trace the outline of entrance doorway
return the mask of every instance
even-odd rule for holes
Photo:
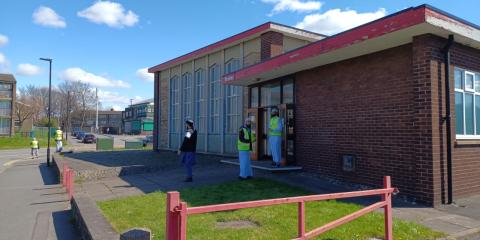
[[[255,133],[257,137],[257,141],[253,145],[253,149],[251,153],[251,160],[271,160],[272,157],[268,140],[269,122],[272,108],[277,107],[279,110],[279,115],[283,124],[282,141],[282,162],[286,165],[291,165],[295,164],[294,147],[295,143],[294,118],[294,104],[280,104],[273,106],[252,108],[248,109],[248,115],[252,121],[252,129]]]

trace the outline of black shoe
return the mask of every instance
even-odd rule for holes
[[[271,165],[273,166],[275,166],[278,165],[274,162],[273,161]]]
[[[248,176],[246,179],[248,180],[253,179],[253,176]]]
[[[192,177],[188,177],[183,181],[186,182],[193,182],[193,178]]]
[[[237,178],[240,180],[245,180],[249,178],[244,178],[240,176]]]

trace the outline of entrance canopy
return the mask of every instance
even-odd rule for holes
[[[222,83],[229,85],[247,86],[316,67],[403,45],[411,42],[413,37],[429,33],[446,38],[450,35],[454,35],[454,41],[480,50],[480,27],[428,5],[422,5],[417,7],[407,9],[327,38],[312,43],[305,46],[275,57],[267,61],[253,65],[223,76]]]

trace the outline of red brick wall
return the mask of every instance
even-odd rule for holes
[[[279,55],[283,53],[283,34],[281,33],[271,31],[265,33],[261,35],[261,60],[262,62],[271,58],[272,57]]]
[[[444,203],[447,185],[446,180],[446,135],[444,119],[445,111],[444,69],[442,49],[446,45],[446,40],[432,35],[422,35],[414,38],[412,43],[395,48],[305,71],[296,74],[296,106],[297,152],[297,161],[307,170],[325,174],[348,181],[380,186],[382,175],[391,175],[394,186],[399,187],[401,192],[415,197],[418,201],[433,204]],[[478,144],[453,146],[454,177],[454,198],[480,193],[480,141]],[[452,47],[451,86],[452,135],[455,142],[455,122],[453,80],[453,65],[480,72],[480,51],[456,44]],[[342,172],[341,157],[345,154],[354,154],[357,159],[357,170],[352,173]]]
[[[305,169],[326,174],[349,181],[366,184],[381,185],[383,175],[391,175],[394,186],[399,187],[402,192],[411,195],[415,193],[416,180],[415,175],[415,149],[411,147],[416,143],[417,129],[414,125],[414,89],[415,85],[410,76],[412,56],[411,44],[302,72],[296,74],[296,127],[297,131],[296,148],[296,158]],[[352,154],[356,156],[356,172],[347,173],[342,171],[341,156],[345,154]]]

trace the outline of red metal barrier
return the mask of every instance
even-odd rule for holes
[[[384,208],[385,232],[385,240],[393,240],[392,217],[392,207],[391,196],[396,189],[392,188],[390,176],[384,176],[384,188],[380,189],[350,192],[304,196],[263,200],[221,204],[196,207],[187,207],[186,203],[180,201],[180,196],[179,192],[167,192],[167,198],[166,221],[166,240],[186,240],[187,216],[197,214],[243,209],[248,208],[268,206],[281,204],[298,203],[298,234],[296,239],[310,239],[341,225],[349,222],[361,216],[380,208]],[[355,212],[308,232],[305,231],[305,202],[314,201],[338,199],[368,196],[374,196],[376,195],[382,195],[382,201],[375,203]]]
[[[63,186],[65,186],[69,201],[70,200],[71,200],[73,196],[74,190],[74,171],[71,169],[65,164],[63,166],[63,175],[62,182]]]

